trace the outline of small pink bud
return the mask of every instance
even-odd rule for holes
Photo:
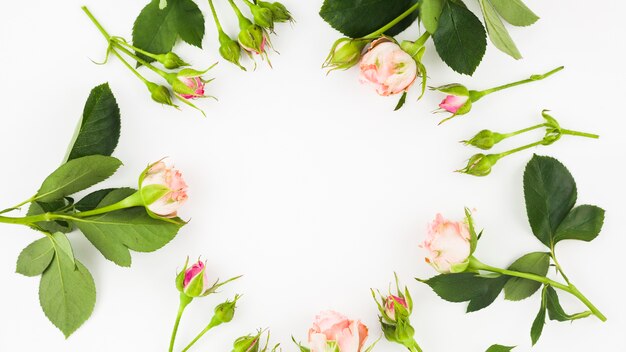
[[[445,110],[455,115],[467,102],[469,98],[468,96],[464,96],[448,95],[439,105],[440,108]]]
[[[205,84],[200,77],[179,77],[179,80],[193,92],[192,94],[181,94],[180,96],[186,99],[193,99],[201,97],[204,97],[204,92]]]
[[[150,166],[145,173],[142,181],[140,187],[144,187],[150,185],[158,185],[167,187],[170,190],[165,195],[149,204],[146,205],[151,212],[160,216],[170,218],[175,217],[180,206],[185,203],[188,198],[187,191],[188,187],[183,178],[181,172],[173,167],[168,166],[164,161],[158,161]]]
[[[209,281],[205,269],[205,264],[201,261],[197,261],[199,262],[195,263],[185,271],[184,275],[183,284],[183,291],[187,294],[193,294],[190,296],[198,296],[205,292],[209,287]],[[199,291],[194,293],[188,292],[193,288],[189,285],[193,282],[198,282],[194,286],[198,287],[193,287],[194,291]],[[200,280],[200,282],[196,281]]]
[[[395,321],[395,305],[396,303],[408,310],[408,304],[406,300],[404,298],[392,295],[389,295],[386,300],[385,308],[385,312],[390,319],[394,321]]]

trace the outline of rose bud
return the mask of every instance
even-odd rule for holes
[[[155,56],[156,60],[160,63],[166,68],[171,70],[190,65],[183,60],[176,54],[172,52],[169,52],[165,54],[160,54]]]
[[[193,298],[203,296],[206,291],[211,287],[206,272],[205,263],[199,260],[190,267],[187,269],[187,262],[185,263],[185,267],[177,277],[177,287],[181,293],[183,293],[187,296]]]
[[[232,301],[227,301],[219,305],[215,308],[214,313],[213,321],[217,324],[227,323],[233,320],[235,312],[237,300],[242,296],[236,295]]]
[[[219,32],[219,38],[220,46],[219,51],[220,55],[226,60],[236,65],[243,70],[245,71],[247,69],[240,64],[241,50],[240,44],[228,36],[228,35],[223,32]]]
[[[463,169],[455,171],[458,172],[480,177],[489,175],[493,167],[496,163],[499,160],[500,156],[496,154],[489,154],[487,155],[479,153],[480,154],[476,154],[469,159],[467,166]]]
[[[246,2],[249,6],[251,12],[253,16],[255,24],[256,24],[273,32],[274,25],[273,14],[271,9],[265,8],[257,5],[250,2]]]
[[[344,316],[334,311],[325,311],[316,316],[315,321],[309,331],[308,336],[308,341],[310,348],[310,352],[324,352],[328,351],[351,352],[361,352],[368,336],[368,328],[358,320],[351,320]]]
[[[396,321],[396,306],[402,307],[409,315],[410,313],[408,304],[405,298],[396,296],[390,294],[387,298],[385,304],[385,312],[388,318],[393,321]]]
[[[410,55],[403,51],[397,43],[387,38],[383,37],[371,43],[370,47],[360,60],[360,82],[372,85],[380,95],[385,96],[396,94],[406,91],[413,83],[417,76],[417,65],[414,59]]]
[[[439,272],[443,274],[450,273],[457,273],[465,271],[469,263],[469,258],[471,253],[470,238],[470,230],[468,224],[462,221],[454,222],[444,219],[441,214],[437,214],[436,218],[428,227],[427,236],[421,247],[428,251],[425,260]]]
[[[287,9],[282,3],[276,2],[272,3],[258,0],[256,4],[262,7],[270,9],[272,12],[274,22],[289,22],[294,21],[290,13]]]
[[[255,336],[248,335],[237,338],[233,344],[233,348],[232,352],[259,352],[259,342],[260,336],[258,335]]]
[[[180,171],[170,166],[162,160],[150,165],[142,174],[139,181],[140,192],[146,207],[150,212],[161,217],[171,218],[176,217],[177,211],[181,205],[185,203],[188,197],[187,192],[188,187],[184,180]]]
[[[171,96],[171,92],[167,87],[150,82],[145,82],[151,94],[151,98],[156,102],[167,105],[177,107],[172,101]]]
[[[492,148],[496,144],[502,141],[506,136],[502,134],[485,129],[476,134],[472,139],[461,142],[467,145],[471,145],[480,149],[484,150],[488,150]]]
[[[322,67],[325,68],[329,68],[329,72],[339,69],[344,70],[354,66],[360,61],[362,52],[368,42],[367,40],[347,38],[341,38],[335,42],[331,50]]]
[[[268,40],[266,32],[259,25],[253,24],[248,21],[243,27],[240,32],[238,38],[239,43],[247,52],[256,54],[261,55],[266,53],[266,45],[268,44]]]

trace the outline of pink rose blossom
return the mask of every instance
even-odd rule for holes
[[[194,91],[192,94],[181,94],[179,95],[185,99],[193,99],[201,97],[204,97],[204,92],[205,84],[200,77],[179,77],[178,79],[186,86],[190,89]]]
[[[160,161],[153,164],[147,171],[141,185],[142,187],[155,184],[164,186],[170,189],[168,193],[147,206],[150,211],[160,216],[167,217],[175,217],[180,206],[185,203],[188,198],[187,193],[187,185],[184,180],[180,171],[167,165],[164,161]]]
[[[451,113],[456,114],[459,109],[465,105],[469,98],[468,96],[462,96],[448,95],[439,105],[440,108],[445,110]]]
[[[385,96],[396,94],[407,90],[415,80],[417,76],[417,65],[413,58],[401,49],[399,45],[386,38],[382,38],[373,42],[368,50],[363,56],[360,62],[360,82],[372,85],[380,95]]]
[[[404,298],[392,295],[389,295],[386,300],[385,308],[385,312],[390,319],[394,321],[395,321],[395,303],[396,303],[407,309],[408,309],[408,304],[406,300]]]
[[[439,273],[449,273],[455,270],[455,266],[461,266],[468,261],[470,254],[470,234],[468,225],[464,222],[454,222],[444,219],[441,214],[437,214],[435,220],[429,225],[426,239],[421,246],[428,251],[426,261],[434,267]]]
[[[187,288],[190,282],[196,277],[201,274],[204,276],[202,277],[205,287],[208,283],[208,278],[205,270],[205,265],[202,261],[198,261],[198,262],[193,264],[190,268],[188,268],[185,272],[183,283],[183,288]]]
[[[358,320],[351,320],[344,316],[334,311],[325,311],[317,315],[315,321],[309,331],[308,336],[309,347],[311,352],[325,352],[329,351],[328,346],[336,343],[340,352],[361,352],[368,336],[368,328]]]

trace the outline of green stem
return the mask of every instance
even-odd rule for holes
[[[220,321],[214,316],[211,320],[209,324],[188,344],[181,352],[185,352],[189,350],[200,338],[210,330],[215,327],[221,324],[222,322]]]
[[[562,134],[577,136],[579,136],[589,138],[598,139],[599,137],[599,135],[588,133],[570,130],[564,129],[562,129],[560,130]]]
[[[193,298],[187,296],[181,292],[180,297],[179,309],[178,310],[177,315],[171,336],[169,348],[169,352],[173,352],[175,340],[177,333],[180,321],[183,313],[186,308],[193,299]]]
[[[144,77],[129,63],[114,49],[112,48],[109,50],[132,72],[134,73],[134,75],[147,85],[148,85],[152,82],[150,82]]]
[[[251,22],[248,18],[244,16],[233,0],[228,0],[231,6],[236,14],[238,18],[240,28],[242,29],[246,26],[250,25],[252,23]]]
[[[37,198],[37,196],[36,195],[24,201],[17,204],[12,207],[0,211],[0,214],[2,214],[18,209],[22,206],[26,204],[30,203],[36,200]]]
[[[534,274],[514,271],[511,270],[498,268],[487,265],[479,261],[475,257],[470,257],[469,268],[476,270],[488,271],[505,275],[527,279],[531,280],[560,289],[573,295],[579,299],[591,312],[603,322],[608,319],[571,283],[567,285],[557,282],[546,277]]]
[[[10,217],[0,216],[0,223],[15,224],[21,225],[25,225],[29,226],[38,222],[44,222],[58,220],[69,220],[74,221],[79,220],[72,216],[60,214],[52,213],[44,213],[41,214],[23,217]]]
[[[544,79],[564,69],[563,65],[544,74],[540,74],[532,75],[530,78],[503,85],[499,86],[489,89],[481,91],[476,91],[474,90],[470,91],[470,99],[474,102],[489,94],[502,90],[532,82],[539,81]]]
[[[527,149],[540,145],[542,145],[543,141],[544,140],[541,140],[527,145],[516,148],[513,149],[508,151],[497,154],[495,154],[498,158],[499,159],[526,149]]]
[[[211,10],[218,32],[220,33],[224,32],[222,28],[221,24],[217,15],[217,13],[213,3],[213,0],[208,0]]]
[[[414,352],[423,352],[422,350],[416,341],[413,339],[411,344],[407,345],[405,345],[408,349],[409,351]]]
[[[118,48],[121,45],[126,47],[146,56],[156,60],[159,56],[136,47],[130,44],[124,40],[123,39],[119,39],[119,37],[112,37],[111,40],[117,44],[118,44]]]
[[[139,190],[131,195],[124,199],[118,202],[104,207],[82,212],[75,214],[75,216],[82,218],[90,216],[98,215],[118,210],[144,205],[144,201]]]
[[[109,42],[110,42],[111,37],[108,33],[97,20],[86,6],[82,6],[81,8],[86,14],[106,39],[108,43]]]
[[[527,132],[546,126],[546,124],[540,124],[533,126],[523,129],[514,132],[503,134],[504,138],[508,138],[511,137]]]
[[[422,2],[418,2],[412,6],[389,23],[378,30],[367,35],[362,38],[369,39],[373,39],[378,37],[407,17],[418,9],[421,3]],[[233,0],[228,0],[231,1]]]
[[[169,74],[168,73],[164,71],[159,69],[150,63],[136,55],[134,53],[123,46],[116,42],[112,42],[113,46],[117,48],[141,64],[147,67],[154,72],[165,78],[166,80]]]

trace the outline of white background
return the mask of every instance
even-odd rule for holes
[[[331,308],[369,324],[372,342],[380,335],[370,287],[386,289],[395,270],[413,293],[415,334],[425,351],[483,351],[494,342],[519,346],[518,351],[530,351],[529,329],[540,304],[538,295],[517,304],[499,299],[487,309],[465,315],[465,305],[443,302],[427,287],[412,279],[434,276],[418,245],[424,238],[426,225],[438,212],[460,220],[464,206],[475,207],[478,225],[486,229],[476,254],[483,262],[505,267],[522,254],[543,248],[530,232],[523,203],[522,171],[533,152],[557,157],[572,171],[579,188],[579,203],[599,204],[608,211],[602,234],[592,243],[569,242],[558,245],[561,262],[575,283],[609,318],[605,324],[594,318],[568,323],[549,322],[535,351],[626,351],[626,306],[624,302],[624,168],[625,156],[624,127],[624,3],[616,1],[527,1],[542,18],[534,27],[510,29],[525,59],[516,62],[491,46],[473,78],[456,74],[443,64],[430,46],[425,58],[432,85],[460,82],[478,90],[564,65],[566,70],[548,80],[484,98],[469,115],[438,127],[440,116],[431,115],[442,96],[432,91],[418,104],[413,90],[403,111],[391,112],[397,99],[378,97],[369,87],[359,85],[357,69],[327,75],[319,68],[337,34],[317,16],[321,1],[285,1],[298,21],[293,27],[279,24],[274,42],[281,55],[271,54],[274,70],[261,63],[256,71],[245,73],[223,62],[210,74],[217,79],[207,87],[220,101],[199,101],[208,118],[186,107],[182,112],[152,103],[143,85],[115,59],[100,67],[89,61],[103,59],[105,42],[81,11],[78,1],[37,1],[4,3],[0,15],[2,97],[0,135],[4,166],[0,177],[2,206],[10,206],[30,196],[61,161],[91,87],[109,81],[123,114],[122,136],[115,154],[126,165],[103,186],[133,186],[145,164],[168,155],[183,172],[190,186],[190,199],[180,214],[191,221],[169,245],[154,254],[133,254],[133,268],[121,268],[103,258],[79,232],[70,235],[77,257],[91,270],[97,285],[97,303],[92,317],[68,340],[45,318],[38,304],[38,280],[13,273],[18,253],[39,235],[27,228],[3,225],[0,237],[0,351],[166,351],[178,299],[173,278],[187,256],[206,258],[211,278],[245,274],[244,278],[224,289],[223,293],[193,302],[182,321],[178,344],[181,349],[210,319],[213,306],[236,293],[244,293],[234,323],[216,329],[197,345],[196,351],[229,351],[234,338],[262,327],[271,327],[273,340],[282,342],[286,351],[296,351],[289,336],[303,341],[316,312]],[[486,127],[505,133],[538,123],[545,107],[567,128],[600,133],[600,141],[566,137],[553,146],[537,148],[502,160],[488,178],[477,178],[454,173],[476,151],[457,143]],[[132,23],[146,1],[85,1],[110,33],[130,37]],[[176,49],[200,68],[218,60],[215,28],[208,21],[204,51],[181,44]],[[223,0],[216,2],[227,31],[236,33],[235,19]],[[501,150],[538,138],[538,133],[502,144]],[[564,293],[561,301],[569,312],[583,307]],[[381,340],[376,351],[401,351],[400,347]],[[418,31],[414,25],[401,38],[416,38]],[[208,4],[200,1],[201,10],[209,16]]]

